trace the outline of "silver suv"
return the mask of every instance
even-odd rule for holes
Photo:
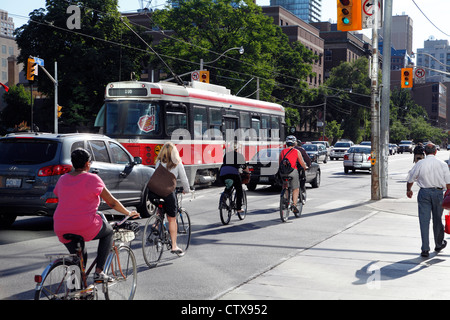
[[[80,147],[87,149],[92,154],[92,163],[90,172],[98,174],[112,194],[126,206],[135,206],[142,217],[146,217],[150,215],[152,208],[146,187],[154,169],[147,166],[142,165],[142,159],[138,157],[133,158],[125,148],[116,141],[104,135],[88,134],[14,133],[0,138],[0,227],[8,227],[14,222],[17,216],[28,216],[39,215],[52,216],[58,203],[58,199],[53,192],[54,187],[60,176],[72,170],[71,160],[70,156],[72,151]],[[105,210],[110,208],[102,201],[99,210]]]

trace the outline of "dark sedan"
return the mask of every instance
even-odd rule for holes
[[[311,161],[316,162],[323,161],[323,163],[327,163],[328,158],[328,154],[325,146],[320,144],[305,144],[301,146],[304,148],[308,155],[311,159]]]
[[[281,182],[277,174],[279,163],[279,156],[282,149],[265,149],[258,152],[249,163],[249,167],[251,171],[251,178],[247,186],[249,190],[255,190],[258,184],[267,185],[281,186]],[[319,164],[315,162],[312,162],[311,167],[306,172],[306,182],[311,184],[312,188],[317,188],[320,186],[321,172]]]

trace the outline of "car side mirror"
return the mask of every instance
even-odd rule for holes
[[[133,164],[142,164],[142,158],[140,157],[134,157],[134,161]]]

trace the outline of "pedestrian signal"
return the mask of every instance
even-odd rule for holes
[[[401,71],[401,88],[412,88],[413,86],[413,68],[402,68]]]
[[[337,0],[337,29],[341,31],[349,31],[362,30],[362,15],[361,0]]]

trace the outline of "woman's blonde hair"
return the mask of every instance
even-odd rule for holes
[[[160,161],[161,163],[165,163],[168,170],[175,168],[180,162],[181,164],[181,159],[179,155],[179,153],[175,145],[171,142],[166,142],[161,149],[157,157],[156,161]]]

